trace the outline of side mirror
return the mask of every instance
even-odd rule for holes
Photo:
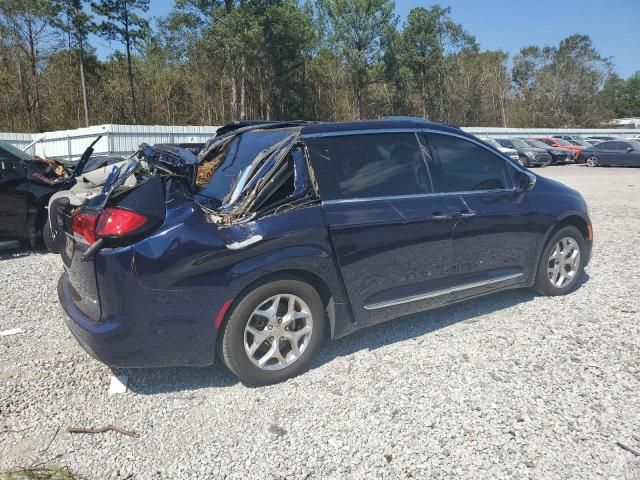
[[[534,173],[522,171],[518,171],[517,176],[517,180],[516,189],[523,192],[532,190],[535,187],[537,178]]]
[[[629,145],[626,149],[626,152],[629,153],[633,152],[634,150],[634,148],[630,146]]]

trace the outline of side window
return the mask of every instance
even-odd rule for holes
[[[372,133],[363,134],[309,138],[305,140],[310,156],[312,165],[317,178],[320,195],[323,200],[366,198],[431,193],[431,182],[420,147],[413,133]]]
[[[476,144],[464,139],[449,135],[429,134],[428,139],[431,146],[436,150],[439,160],[439,171],[440,175],[437,190],[445,192],[457,192],[506,189],[511,187],[509,166],[505,160],[486,149]]]
[[[628,145],[624,142],[616,141],[612,142],[610,142],[609,145],[608,149],[618,151],[625,151]]]

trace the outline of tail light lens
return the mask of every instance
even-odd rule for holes
[[[138,233],[142,231],[147,226],[149,218],[139,213],[118,208],[107,208],[100,214],[81,212],[77,213],[72,217],[71,226],[73,233],[80,236],[90,245],[94,244],[99,237],[119,238]]]
[[[96,242],[96,226],[98,222],[98,215],[90,213],[81,212],[76,214],[72,217],[71,228],[74,234],[81,236],[90,245]]]
[[[101,214],[97,223],[96,230],[97,237],[122,237],[137,233],[147,224],[148,218],[141,214],[133,211],[116,208],[107,208]]]

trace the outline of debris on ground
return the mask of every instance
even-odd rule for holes
[[[70,427],[66,430],[70,433],[86,433],[90,434],[99,433],[105,433],[111,431],[135,438],[139,438],[140,434],[136,432],[124,430],[120,428],[116,427],[112,425],[108,425],[101,428],[90,428],[74,427]]]
[[[15,468],[4,471],[0,471],[0,480],[77,480],[81,478],[76,476],[66,467],[60,467],[52,465],[51,466],[34,468]]]
[[[7,336],[24,333],[24,331],[20,328],[11,328],[13,329],[9,329],[1,331],[0,332],[0,336],[5,337],[3,336]]]
[[[126,393],[127,389],[128,377],[127,375],[112,375],[111,378],[108,393],[109,396]]]
[[[625,450],[631,453],[636,456],[640,457],[640,452],[620,442],[616,442],[616,445]]]

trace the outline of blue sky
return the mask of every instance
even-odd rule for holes
[[[612,58],[617,73],[626,78],[636,71],[640,71],[640,0],[443,0],[439,2],[430,2],[411,0],[396,0],[396,10],[402,23],[410,9],[419,6],[427,7],[434,4],[451,7],[453,20],[463,25],[467,31],[475,36],[482,49],[501,49],[514,56],[522,47],[530,45],[557,45],[561,39],[575,33],[590,34],[596,48],[603,56]],[[165,0],[151,0],[150,16],[159,17],[169,12],[173,2]],[[99,54],[104,57],[110,53],[111,48],[119,48],[118,44],[96,39]]]

